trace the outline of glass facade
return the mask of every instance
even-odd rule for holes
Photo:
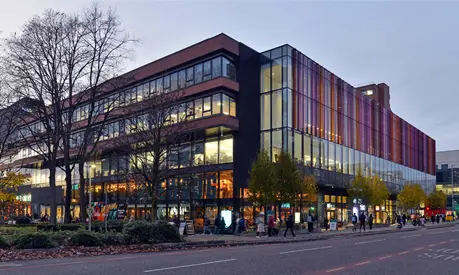
[[[263,53],[261,57],[261,133],[262,147],[270,152],[274,161],[281,150],[288,151],[297,162],[316,168],[352,176],[360,171],[367,176],[377,175],[385,181],[393,193],[398,192],[405,183],[419,183],[428,191],[433,190],[435,185],[435,141],[390,111],[359,92],[353,87],[290,46],[284,46]]]

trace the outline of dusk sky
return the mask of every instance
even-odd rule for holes
[[[392,110],[401,117],[436,140],[437,151],[459,149],[459,122],[457,113],[459,109],[459,2],[373,2],[350,2],[340,1],[323,3],[302,1],[184,1],[114,0],[102,2],[117,9],[126,30],[141,39],[142,43],[136,48],[136,58],[126,65],[126,70],[137,67],[222,32],[255,49],[261,51],[288,43],[354,86],[370,82],[384,82],[390,86]],[[92,2],[84,0],[73,1],[51,0],[0,0],[0,25],[1,37],[20,31],[20,26],[35,14],[41,14],[47,7],[66,12],[77,11]]]

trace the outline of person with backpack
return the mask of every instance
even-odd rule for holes
[[[368,218],[368,221],[369,229],[372,230],[373,222],[373,217],[371,213]]]
[[[284,233],[284,237],[286,237],[288,230],[290,229],[293,236],[295,239],[296,235],[294,233],[293,229],[294,223],[293,216],[294,215],[290,214],[286,222],[286,229]]]
[[[363,226],[363,228],[365,233],[365,225],[366,217],[364,213],[362,212],[359,218],[360,222],[360,233],[362,229]]]
[[[308,218],[307,216],[308,232],[311,233],[313,232],[313,228],[314,216],[313,218],[312,213],[309,213]]]
[[[356,227],[357,219],[356,213],[354,213],[351,219],[353,226],[353,227],[352,231],[356,231]]]
[[[239,218],[238,227],[238,231],[239,235],[243,232],[245,231],[245,221],[243,217],[241,216],[240,220]]]

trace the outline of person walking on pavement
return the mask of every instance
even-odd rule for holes
[[[210,221],[208,217],[206,215],[204,218],[204,226],[203,235],[205,235],[208,231],[210,235],[212,235],[212,231],[210,229]]]
[[[236,234],[237,232],[237,217],[235,213],[233,213],[232,216],[232,224],[231,222],[232,230],[232,234]]]
[[[404,213],[402,217],[403,225],[404,227],[406,224],[407,217]]]
[[[224,233],[225,227],[226,229],[226,224],[224,219],[222,216],[219,224],[219,230],[221,235],[225,234]]]
[[[360,233],[362,229],[362,226],[365,232],[365,225],[366,217],[364,213],[362,212],[359,218],[360,222]]]
[[[372,230],[373,222],[373,217],[371,213],[368,218],[368,221],[369,229]]]
[[[438,225],[440,221],[440,216],[438,213],[436,216],[436,221]]]
[[[313,213],[309,213],[308,218],[307,216],[308,232],[311,233],[313,232],[313,226],[314,218],[312,214]]]
[[[356,231],[357,218],[356,213],[354,213],[351,219],[353,226],[353,230],[351,231]]]
[[[220,219],[219,215],[217,215],[214,222],[214,234],[217,234],[215,235],[219,234],[220,220]]]
[[[296,236],[293,230],[294,223],[293,216],[294,215],[290,214],[286,222],[286,229],[284,233],[284,237],[288,236],[287,235],[288,230],[290,229],[293,236],[295,238]]]
[[[431,218],[432,225],[433,224],[435,223],[435,215],[432,215]]]
[[[328,231],[329,223],[329,221],[327,217],[325,217],[324,220],[324,226],[326,231]]]
[[[259,239],[262,232],[264,237],[265,236],[265,232],[264,217],[264,213],[262,212],[261,211],[256,221],[257,229],[256,238]]]
[[[275,225],[274,218],[275,217],[271,215],[270,217],[269,215],[268,224],[268,236],[271,237],[273,236],[273,229]]]
[[[238,231],[239,235],[243,232],[245,231],[245,219],[241,216],[240,220],[239,218],[238,227]]]

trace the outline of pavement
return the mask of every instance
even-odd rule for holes
[[[409,230],[402,230],[386,234],[362,235],[354,237],[336,238],[314,242],[302,242],[263,244],[248,246],[219,247],[202,249],[152,253],[146,253],[80,258],[73,258],[10,262],[0,263],[0,274],[22,275],[27,274],[41,275],[122,274],[161,274],[168,275],[189,274],[194,275],[213,274],[318,274],[350,274],[360,275],[377,274],[395,274],[402,273],[406,275],[430,274],[459,275],[459,226],[423,228],[415,231]]]

